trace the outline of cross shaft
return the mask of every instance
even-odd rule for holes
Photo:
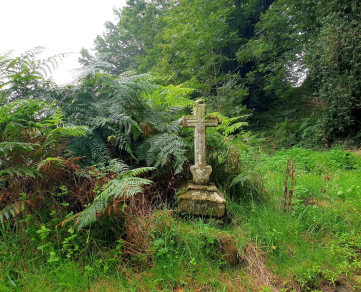
[[[194,183],[203,185],[208,183],[209,177],[212,171],[212,168],[206,164],[206,127],[216,127],[222,122],[221,119],[216,116],[210,116],[205,119],[205,106],[200,99],[194,105],[194,116],[183,116],[178,122],[185,127],[194,127],[194,141],[195,145],[194,149],[195,153],[195,165],[191,167],[193,178]]]

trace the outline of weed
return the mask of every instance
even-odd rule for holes
[[[292,203],[292,199],[294,191],[295,175],[296,164],[290,159],[289,159],[287,163],[286,172],[286,176],[284,190],[284,201],[283,210],[286,211],[291,211]],[[289,178],[290,180],[291,178],[290,185],[288,185],[289,183]]]

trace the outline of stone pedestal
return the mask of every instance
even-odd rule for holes
[[[194,215],[210,216],[215,217],[221,218],[225,216],[226,205],[226,201],[223,194],[218,190],[214,183],[210,183],[208,186],[202,185],[196,185],[191,181],[189,181],[186,186],[183,187],[183,191],[178,197],[178,212],[185,212]]]
[[[193,181],[191,181],[184,187],[182,192],[178,197],[178,211],[196,215],[217,217],[221,218],[225,216],[226,202],[223,195],[216,187],[214,183],[208,183],[212,168],[206,164],[206,127],[216,127],[223,122],[218,116],[214,115],[210,116],[206,116],[206,106],[201,99],[196,101],[193,108],[194,116],[184,116],[179,120],[179,124],[186,128],[189,127],[194,127],[194,154],[195,164],[190,169],[193,175]]]

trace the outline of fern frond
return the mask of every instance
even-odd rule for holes
[[[33,49],[26,51],[21,57],[23,60],[27,60],[27,66],[32,69],[35,73],[43,78],[45,78],[50,74],[56,69],[58,68],[58,61],[61,61],[63,64],[63,58],[70,55],[75,53],[63,53],[42,59],[37,59],[37,56],[41,54],[45,51],[46,51],[46,48],[40,46]]]
[[[37,169],[39,172],[42,168],[43,169],[45,170],[49,168],[60,169],[64,169],[65,165],[65,160],[59,157],[53,158],[54,157],[50,157],[44,160],[43,160],[38,164]]]
[[[46,137],[48,141],[43,145],[54,143],[52,142],[57,141],[61,138],[70,137],[79,137],[86,136],[87,132],[87,127],[81,126],[69,126],[65,127],[59,127],[50,131],[48,135]]]
[[[24,54],[22,55],[23,57],[28,59],[32,61],[34,61],[36,58],[36,56],[46,51],[46,48],[42,46],[38,46],[31,49],[26,50]]]
[[[11,165],[11,166],[2,170],[0,170],[0,178],[6,175],[6,174],[10,176],[18,175],[19,176],[29,176],[33,178],[40,173],[34,168],[29,166],[19,165]]]
[[[88,64],[79,68],[73,69],[72,72],[74,77],[74,81],[76,81],[87,78],[89,75],[93,75],[97,73],[106,72],[108,72],[112,70],[113,66],[113,64],[108,63],[106,60],[108,54],[104,53],[100,54],[98,54],[90,59]]]
[[[35,149],[33,148],[40,145],[38,144],[33,143],[13,142],[3,142],[1,143],[0,144],[0,157],[5,157],[9,156],[10,153],[18,152],[21,153],[27,153]]]
[[[170,161],[170,162],[163,166],[156,169],[152,172],[152,177],[156,177],[163,174],[167,174],[171,173],[178,174],[182,172],[183,170],[182,164],[176,161]]]
[[[106,144],[101,134],[101,131],[96,129],[84,136],[76,137],[70,140],[69,144],[67,145],[67,149],[74,152],[75,156],[81,157],[86,155],[86,160],[82,163],[89,164],[93,164],[100,163],[105,164],[109,162],[112,158],[112,154]]]
[[[119,159],[113,159],[109,161],[109,164],[107,168],[108,169],[114,172],[123,173],[125,173],[129,171],[129,166],[123,162]]]
[[[15,218],[19,213],[25,209],[25,202],[23,201],[19,201],[5,207],[5,208],[0,211],[0,220],[1,224],[5,219],[8,220],[12,217]]]
[[[248,125],[248,123],[246,122],[239,122],[237,123],[236,123],[226,128],[225,132],[225,136],[227,136],[233,133],[242,127]]]
[[[141,144],[136,151],[138,160],[146,160],[147,165],[157,167],[163,167],[168,163],[174,158],[177,163],[176,167],[179,169],[178,166],[183,164],[187,159],[184,155],[188,146],[183,139],[175,135],[171,135],[167,133],[163,133],[154,136],[148,139]]]
[[[123,197],[127,198],[139,193],[143,193],[143,187],[141,186],[153,183],[150,180],[142,178],[130,176],[126,176],[119,179],[115,179],[106,184],[103,191],[94,201],[95,203],[99,200],[114,198]]]
[[[126,175],[137,176],[141,174],[155,170],[157,168],[151,167],[140,167],[142,168],[138,168],[130,170],[126,173],[128,174]]]
[[[248,123],[246,122],[236,122],[242,119],[246,118],[250,115],[245,115],[229,118],[220,114],[221,113],[215,112],[213,113],[207,114],[205,118],[206,118],[211,115],[216,116],[222,119],[222,124],[221,124],[215,129],[209,129],[212,131],[217,131],[223,134],[224,137],[227,137],[242,127],[248,125]]]
[[[88,226],[96,221],[97,221],[97,213],[101,212],[105,208],[107,207],[107,200],[103,199],[99,199],[97,202],[93,202],[93,204],[77,215],[77,219],[75,223],[77,231],[83,228]]]
[[[185,107],[193,105],[194,101],[189,99],[190,94],[194,91],[194,89],[181,87],[183,86],[181,85],[176,86],[172,85],[168,85],[170,86],[163,87],[151,93],[148,97],[151,101],[153,103],[157,106],[169,108],[176,107]]]
[[[144,192],[143,185],[147,185],[152,184],[152,181],[142,178],[134,177],[134,175],[148,171],[154,168],[141,168],[140,170],[136,170],[130,171],[120,175],[119,178],[112,180],[103,186],[103,191],[94,200],[93,204],[80,213],[76,222],[76,227],[78,230],[89,225],[97,220],[97,213],[101,212],[107,207],[109,200],[114,199],[121,197],[128,198],[137,194]]]
[[[245,173],[242,173],[238,175],[232,180],[230,187],[231,187],[239,183],[241,183],[243,185],[245,181],[246,181],[251,178],[250,177],[249,174]]]

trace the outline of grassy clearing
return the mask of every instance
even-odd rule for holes
[[[336,291],[336,287],[341,287],[347,291],[359,291],[361,287],[361,215],[361,158],[343,150],[322,152],[300,149],[277,151],[273,156],[262,156],[247,162],[258,181],[247,181],[228,197],[228,214],[223,226],[214,221],[182,218],[167,210],[160,211],[148,216],[125,216],[118,218],[104,217],[89,230],[75,231],[70,224],[64,227],[57,226],[62,218],[53,216],[52,210],[44,210],[38,214],[23,214],[22,219],[2,223],[0,247],[0,291]],[[294,183],[288,180],[286,199],[291,199],[291,208],[284,209],[286,168],[290,157],[295,162]],[[256,184],[263,186],[258,194],[246,186]]]
[[[268,200],[265,204],[254,204],[248,206],[233,204],[233,213],[244,218],[245,226],[251,238],[256,239],[263,245],[269,247],[269,263],[275,273],[283,278],[284,282],[297,280],[301,289],[315,289],[326,281],[334,285],[339,285],[357,278],[360,268],[361,227],[360,206],[360,158],[342,150],[336,150],[325,152],[315,152],[303,149],[293,149],[285,151],[277,151],[273,157],[265,157],[262,163],[258,164],[257,170],[261,173]],[[286,167],[287,161],[291,157],[296,162],[295,181],[292,200],[292,210],[288,212],[283,210]],[[357,283],[352,283],[355,289],[361,288]]]

